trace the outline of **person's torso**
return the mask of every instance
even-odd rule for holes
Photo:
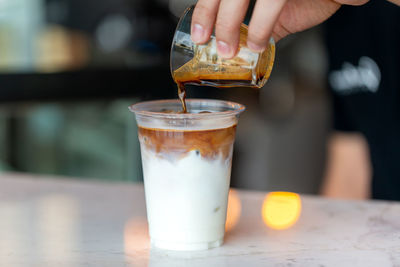
[[[335,128],[340,131],[355,131],[364,134],[369,144],[370,148],[374,177],[372,185],[373,197],[375,198],[400,200],[400,163],[396,162],[400,159],[400,8],[386,1],[371,1],[367,4],[360,7],[343,6],[326,24],[326,36],[329,58],[329,70],[328,77],[329,85],[332,90]]]

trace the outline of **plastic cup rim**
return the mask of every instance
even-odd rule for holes
[[[169,103],[175,103],[181,105],[180,100],[176,99],[168,99],[166,100],[157,100],[145,101],[134,104],[129,106],[129,110],[137,115],[153,117],[161,118],[174,119],[202,119],[220,117],[226,117],[239,115],[241,113],[246,109],[244,105],[235,102],[222,100],[206,99],[186,99],[186,104],[190,107],[192,103],[201,102],[207,102],[217,104],[222,104],[227,107],[231,107],[230,110],[223,111],[219,111],[208,113],[166,113],[155,111],[144,110],[143,107],[146,106],[154,106],[156,107],[162,104]]]

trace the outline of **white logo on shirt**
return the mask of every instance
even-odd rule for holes
[[[375,61],[367,56],[362,56],[359,60],[358,66],[355,66],[348,62],[344,62],[341,70],[333,71],[329,74],[329,82],[331,86],[337,93],[346,95],[361,92],[370,92],[375,93],[378,89],[380,84],[381,78],[381,73],[379,68]]]

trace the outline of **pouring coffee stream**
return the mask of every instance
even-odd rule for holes
[[[251,70],[246,70],[244,71],[238,68],[231,67],[231,71],[228,71],[229,68],[225,68],[226,70],[224,73],[213,73],[204,69],[196,70],[189,66],[193,64],[192,60],[180,68],[173,72],[173,77],[178,87],[178,95],[181,102],[182,106],[183,113],[187,113],[187,109],[185,101],[186,97],[186,85],[189,84],[204,85],[208,85],[213,86],[219,88],[227,87],[231,87],[231,84],[245,84],[251,82]],[[255,87],[249,84],[248,87]]]

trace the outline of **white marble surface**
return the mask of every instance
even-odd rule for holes
[[[261,192],[238,191],[241,208],[240,217],[237,224],[226,234],[225,243],[222,247],[206,251],[196,252],[175,252],[150,249],[147,232],[144,197],[142,185],[122,184],[72,180],[60,178],[50,179],[41,177],[12,174],[1,174],[0,179],[0,266],[185,266],[374,266],[400,266],[400,204],[395,202],[369,202],[329,200],[316,197],[302,196],[303,209],[298,222],[292,227],[286,230],[274,230],[267,227],[263,222],[261,215],[261,207],[266,194]]]

